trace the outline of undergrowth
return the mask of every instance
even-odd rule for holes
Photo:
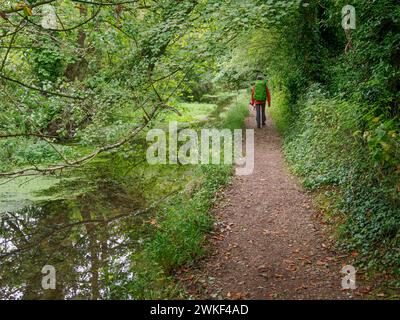
[[[276,92],[274,106],[271,111],[278,128],[284,137],[284,151],[289,166],[294,173],[300,177],[304,186],[308,190],[323,193],[325,203],[326,219],[336,225],[339,246],[356,256],[354,263],[371,275],[378,273],[390,275],[391,285],[400,288],[400,236],[399,159],[399,131],[398,124],[384,122],[379,119],[372,119],[372,124],[366,128],[365,124],[369,119],[364,115],[368,113],[364,108],[337,98],[327,97],[321,88],[316,86],[311,88],[305,98],[294,106],[290,106],[284,92]]]

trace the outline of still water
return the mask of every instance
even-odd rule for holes
[[[149,169],[130,171],[126,162],[113,159],[104,159],[93,163],[73,176],[42,177],[32,178],[24,177],[8,181],[0,180],[0,213],[1,217],[0,242],[0,299],[97,299],[110,297],[110,290],[134,280],[135,274],[131,264],[133,255],[140,249],[149,233],[149,217],[155,212],[143,210],[176,185],[176,168]],[[42,268],[46,265],[54,266],[56,273],[56,290],[44,290],[42,286]],[[159,190],[154,188],[155,184],[163,187]],[[178,177],[184,177],[181,172]]]

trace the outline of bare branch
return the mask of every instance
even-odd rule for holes
[[[17,84],[28,89],[51,95],[67,98],[72,99],[82,100],[84,99],[83,97],[67,95],[68,94],[63,94],[58,92],[54,92],[45,90],[26,84],[18,80],[10,78],[9,77],[4,75],[5,74],[0,74],[0,78],[1,78],[10,82],[16,83]]]
[[[29,19],[27,17],[26,19],[29,23],[41,29],[43,29],[47,31],[64,32],[66,32],[74,30],[81,27],[82,26],[93,20],[96,16],[97,17],[101,10],[101,7],[99,7],[92,15],[91,17],[80,23],[71,27],[66,28],[64,27],[60,29],[46,28],[45,28],[40,25],[35,23]],[[63,25],[63,24],[57,14],[58,20],[59,20],[61,25]]]
[[[22,25],[25,20],[21,20],[14,33],[13,34],[8,47],[5,55],[3,59],[2,63],[0,67],[0,73],[3,70],[9,54],[12,48],[12,46],[15,40],[17,34],[20,29],[22,29],[23,26]]]
[[[16,7],[1,11],[0,12],[2,16],[5,14],[15,13],[23,10],[24,6],[18,5]],[[47,0],[43,1],[33,4],[29,6],[31,9],[37,7],[47,4],[49,4],[56,1],[57,0]]]

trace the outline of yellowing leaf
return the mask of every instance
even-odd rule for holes
[[[32,16],[32,9],[30,7],[26,6],[25,7],[24,5],[23,10],[26,16]]]
[[[384,142],[380,142],[381,146],[382,146],[383,150],[388,151],[390,149],[390,145],[388,143]]]

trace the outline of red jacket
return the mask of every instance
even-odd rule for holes
[[[260,104],[264,104],[267,102],[265,101],[260,101],[254,100],[254,98],[255,86],[252,87],[251,101],[251,105]],[[266,86],[266,90],[268,103],[268,107],[272,106],[271,105],[271,100],[270,93],[268,87],[269,86]]]

